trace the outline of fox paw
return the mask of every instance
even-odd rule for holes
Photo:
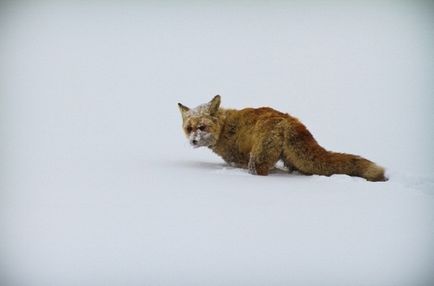
[[[270,169],[268,165],[263,163],[258,163],[255,161],[253,156],[251,154],[250,159],[248,165],[248,170],[250,174],[256,175],[267,176],[269,172],[269,168]]]

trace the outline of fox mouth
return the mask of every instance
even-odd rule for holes
[[[195,140],[191,140],[190,143],[191,146],[196,149],[197,148],[201,147],[205,147],[209,145],[207,142],[202,142]]]

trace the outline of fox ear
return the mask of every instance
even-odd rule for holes
[[[186,113],[191,109],[185,106],[180,103],[178,103],[178,106],[181,112],[183,119],[186,117]]]
[[[215,115],[217,112],[219,108],[221,102],[221,98],[220,95],[216,95],[210,102],[210,104],[209,111],[210,115]]]

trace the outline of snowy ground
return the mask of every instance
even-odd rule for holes
[[[173,3],[163,5],[96,1],[91,4],[73,4],[66,2],[38,1],[20,4],[0,3],[0,114],[1,118],[0,263],[0,284],[5,286],[38,285],[392,285],[434,286],[434,180],[433,123],[432,6],[424,3],[381,2],[342,4],[298,3],[290,5],[283,2],[223,4]],[[192,106],[208,101],[214,94],[221,94],[224,107],[271,106],[299,117],[323,146],[331,150],[360,154],[388,168],[390,179],[387,183],[371,183],[359,178],[340,176],[324,177],[289,174],[278,168],[269,177],[256,177],[228,166],[207,149],[192,150],[183,136],[177,102]]]

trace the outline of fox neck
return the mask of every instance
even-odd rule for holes
[[[217,138],[217,141],[212,145],[208,146],[208,148],[214,151],[215,148],[218,144],[221,138],[222,131],[224,128],[226,117],[226,110],[222,108],[220,108],[216,114],[215,113],[214,117],[217,121],[218,126],[220,127],[218,131],[218,134],[216,134]]]
[[[225,126],[227,122],[228,116],[232,113],[237,111],[233,109],[226,109],[220,108],[216,116],[220,127],[220,132],[219,130],[218,138],[215,144],[209,147],[212,151],[219,155],[223,155],[221,153],[221,148],[223,144],[224,146],[225,137],[221,136],[225,128]]]

